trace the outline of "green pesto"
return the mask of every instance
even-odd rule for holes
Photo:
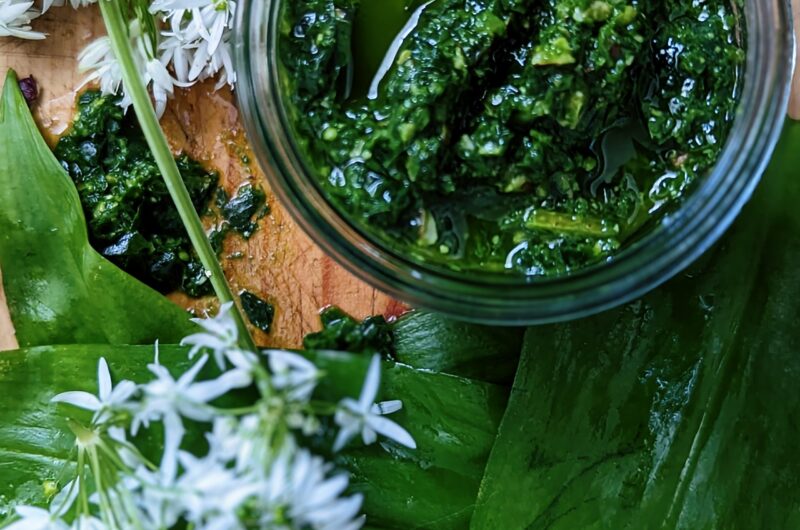
[[[270,332],[275,312],[274,306],[270,303],[254,294],[248,291],[243,291],[240,295],[240,299],[245,313],[252,325],[266,333]]]
[[[366,231],[420,260],[457,270],[504,271],[529,275],[560,275],[609,258],[671,208],[713,167],[724,145],[737,105],[737,84],[744,57],[739,0],[668,0],[654,3],[637,0],[411,0],[298,0],[285,3],[280,48],[289,115],[302,149],[326,196]],[[375,74],[388,45],[380,32],[393,35],[417,17],[382,77]],[[374,2],[386,2],[383,18]]]
[[[331,350],[355,352],[388,354],[393,351],[393,336],[390,326],[382,316],[370,316],[360,322],[336,306],[331,306],[324,309],[320,314],[322,330],[305,336],[303,342],[304,348],[311,350]]]
[[[122,269],[154,288],[164,293],[180,289],[195,297],[211,293],[212,289],[204,270],[197,258],[162,178],[132,111],[126,114],[117,104],[118,98],[102,96],[98,91],[88,91],[79,96],[77,113],[71,129],[57,144],[55,154],[76,185],[87,220],[91,245]],[[197,212],[204,212],[217,184],[218,176],[185,155],[177,157],[177,163]]]
[[[257,221],[269,212],[264,191],[260,187],[249,184],[245,184],[238,189],[235,196],[230,199],[221,189],[217,195],[217,204],[221,213],[229,228],[237,232],[245,239],[249,239],[257,228]]]

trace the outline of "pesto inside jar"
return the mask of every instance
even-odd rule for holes
[[[345,216],[395,250],[427,264],[463,271],[487,271],[546,276],[561,275],[610,258],[626,243],[642,233],[671,208],[715,165],[734,119],[744,58],[742,0],[667,0],[656,2],[629,0],[294,0],[283,2],[280,48],[284,97],[296,139],[323,193]]]

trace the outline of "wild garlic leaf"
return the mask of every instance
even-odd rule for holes
[[[323,330],[304,336],[304,348],[311,350],[334,350],[356,352],[365,354],[377,352],[415,368],[459,376],[492,383],[510,384],[513,379],[522,343],[524,328],[500,327],[485,326],[458,321],[440,314],[418,310],[410,311],[394,321],[387,323],[383,316],[371,316],[360,322],[334,305],[323,310],[320,315]]]
[[[510,384],[514,377],[522,344],[523,328],[484,326],[457,321],[436,313],[421,311],[414,311],[401,317],[391,325],[394,353],[398,361],[411,366],[499,384]]]
[[[0,267],[13,323],[21,346],[79,343],[142,344],[159,339],[164,343],[177,342],[194,329],[186,313],[159,294],[121,271],[94,251],[89,245],[85,221],[78,195],[73,184],[44,141],[19,90],[15,73],[9,70],[0,103],[0,249]]]
[[[800,431],[800,329],[796,322],[800,309],[800,209],[800,184],[795,175],[800,162],[800,124],[789,125],[763,186],[724,241],[688,271],[664,287],[628,306],[577,322],[529,329],[509,404],[487,467],[471,529],[675,528],[799,528],[800,466],[796,449]]]
[[[403,409],[391,415],[392,419],[408,430],[416,442],[417,449],[408,449],[397,444],[363,446],[353,444],[336,456],[335,461],[351,472],[351,488],[365,493],[364,509],[370,523],[389,528],[462,529],[469,523],[480,481],[506,404],[508,392],[505,387],[393,363],[385,362],[383,366],[383,380],[379,399],[402,398]],[[330,401],[341,395],[356,395],[370,360],[370,356],[327,351],[305,353],[327,376],[318,386],[319,397]]]
[[[369,521],[391,528],[464,528],[470,519],[481,476],[508,398],[508,388],[488,382],[510,383],[522,343],[523,329],[480,326],[459,322],[433,313],[414,311],[389,324],[380,317],[372,317],[360,322],[333,306],[321,313],[323,331],[306,336],[304,343],[308,350],[347,350],[359,355],[325,351],[307,353],[320,369],[332,376],[321,381],[318,391],[338,395],[359,387],[372,353],[379,352],[395,358],[399,364],[386,364],[383,398],[400,397],[404,405],[402,410],[391,416],[410,432],[417,443],[417,449],[410,450],[392,444],[390,454],[379,447],[350,447],[338,456],[338,462],[352,472],[351,485],[366,493],[365,506]]]

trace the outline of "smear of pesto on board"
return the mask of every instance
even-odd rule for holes
[[[101,95],[98,91],[88,91],[79,96],[76,116],[69,132],[61,138],[54,153],[77,186],[86,217],[92,246],[119,267],[150,286],[164,293],[180,290],[195,298],[212,293],[212,288],[205,270],[196,255],[133,112],[126,113],[118,105],[119,98]],[[252,184],[242,185],[231,198],[221,189],[217,189],[218,176],[184,154],[177,157],[178,166],[195,208],[200,214],[209,213],[221,219],[209,233],[214,248],[220,255],[226,234],[233,230],[247,240],[256,231],[258,220],[269,212],[264,191]],[[210,204],[216,188],[220,203],[215,206]]]
[[[243,309],[251,324],[265,333],[269,333],[274,319],[275,311],[274,305],[247,290],[240,293],[240,299]]]
[[[91,244],[103,255],[125,271],[163,293],[181,289],[191,296],[202,296],[211,292],[211,285],[196,255],[132,110],[126,114],[118,105],[118,98],[102,95],[96,91],[88,91],[79,96],[77,113],[71,129],[58,143],[54,153],[76,184],[87,219]],[[217,184],[218,177],[184,154],[176,158],[179,168],[197,212],[204,211]]]
[[[229,228],[237,232],[245,239],[249,239],[257,228],[257,221],[269,212],[269,208],[266,203],[266,195],[262,189],[249,183],[240,187],[232,198],[227,197],[222,190],[218,191],[217,199],[220,212]]]
[[[710,171],[719,156],[732,123],[737,102],[737,80],[744,58],[740,0],[669,0],[652,4],[633,0],[323,0],[285,1],[280,49],[284,85],[294,130],[326,196],[374,236],[406,249],[418,259],[459,270],[505,271],[530,275],[559,275],[611,257],[623,244],[684,195],[692,183]]]

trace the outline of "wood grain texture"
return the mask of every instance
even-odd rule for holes
[[[256,182],[266,190],[271,213],[260,221],[260,229],[247,242],[235,234],[229,236],[224,245],[223,266],[235,292],[246,289],[272,302],[277,308],[272,332],[268,335],[254,330],[259,345],[275,347],[299,347],[303,335],[318,328],[318,310],[333,303],[360,318],[372,314],[396,314],[403,309],[401,305],[357,279],[327,257],[297,226],[275,200],[248,147],[233,96],[227,88],[214,93],[212,84],[206,83],[177,93],[162,121],[174,150],[187,153],[220,172],[220,185],[231,194],[245,182]],[[89,41],[103,32],[102,20],[95,6],[75,12],[68,8],[55,8],[35,22],[35,28],[50,34],[45,41],[24,41],[0,37],[0,72],[13,67],[22,78],[32,74],[40,85],[40,98],[34,109],[34,114],[46,139],[52,145],[68,126],[72,115],[76,91],[83,77],[77,70],[76,56]],[[8,318],[0,281],[0,349],[15,347],[13,328]],[[180,293],[169,296],[177,303],[200,313],[214,305],[214,299],[193,300]],[[14,282],[13,278],[7,277],[3,281]]]

